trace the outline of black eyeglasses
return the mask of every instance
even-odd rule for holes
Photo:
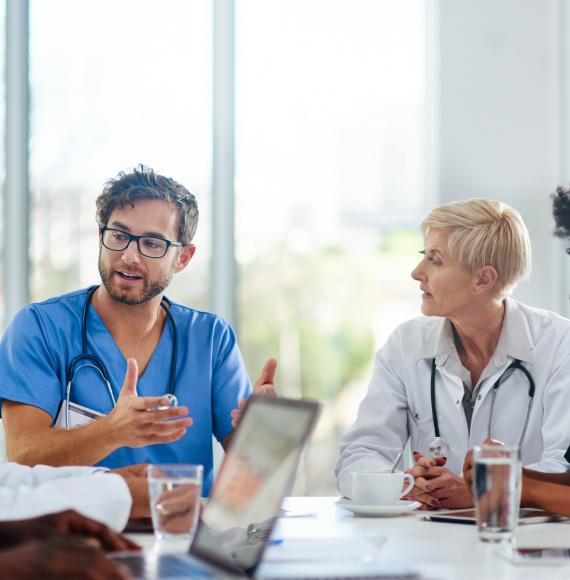
[[[141,255],[149,258],[156,259],[164,257],[170,246],[180,247],[184,245],[183,243],[158,237],[143,235],[144,236],[134,235],[121,230],[104,227],[100,229],[103,245],[108,249],[114,251],[122,251],[126,250],[132,241],[136,242],[138,251]]]

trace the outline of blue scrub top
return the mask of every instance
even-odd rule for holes
[[[109,455],[99,464],[111,468],[140,463],[198,463],[204,466],[204,495],[209,493],[212,481],[212,434],[220,441],[232,431],[230,413],[251,391],[251,386],[233,330],[224,320],[217,316],[172,303],[170,310],[176,325],[178,336],[177,364],[174,393],[181,405],[187,406],[194,423],[179,441],[140,448],[122,447]],[[89,288],[31,304],[19,312],[0,341],[0,404],[4,399],[34,406],[45,410],[54,421],[65,395],[68,368],[72,360],[81,353],[81,319]],[[126,360],[94,308],[89,307],[87,321],[87,352],[99,357],[106,366],[116,399],[126,376]],[[159,396],[168,392],[173,340],[171,324],[167,321],[159,342],[137,387],[139,396]],[[112,401],[101,377],[95,370],[83,368],[78,372],[71,391],[71,401],[105,414],[113,410]]]

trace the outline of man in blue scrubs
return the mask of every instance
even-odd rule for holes
[[[162,299],[173,275],[187,267],[196,250],[192,242],[199,214],[194,196],[180,184],[142,165],[107,182],[96,203],[99,226],[99,268],[102,284],[98,288],[84,289],[27,306],[17,315],[0,342],[0,396],[9,460],[29,465],[101,465],[113,468],[139,463],[199,463],[204,465],[204,492],[208,494],[212,479],[212,434],[226,447],[232,435],[231,412],[252,390],[233,330],[219,317]],[[271,388],[276,362],[271,358],[256,385],[261,391]],[[179,407],[169,406],[170,400],[164,397],[172,384]],[[85,348],[82,344],[82,328],[86,333]],[[107,372],[109,384],[102,377]]]

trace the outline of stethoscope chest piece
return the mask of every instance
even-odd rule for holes
[[[168,407],[178,407],[179,403],[177,398],[174,394],[170,393],[167,393],[164,398],[170,399],[169,400],[169,402]]]
[[[430,454],[432,458],[445,458],[449,457],[449,445],[446,440],[442,437],[436,436],[431,440],[429,447]]]

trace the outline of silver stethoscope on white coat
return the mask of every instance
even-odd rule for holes
[[[64,404],[65,406],[65,428],[69,430],[69,411],[71,391],[72,384],[79,370],[83,368],[92,368],[99,373],[103,380],[114,408],[116,405],[116,400],[105,365],[101,359],[97,356],[87,352],[87,318],[89,307],[91,303],[93,295],[99,286],[94,286],[89,291],[83,308],[81,333],[82,343],[82,352],[70,362],[67,372],[67,384]],[[174,394],[175,382],[175,377],[177,362],[178,338],[177,328],[169,307],[171,303],[164,297],[161,302],[161,306],[165,312],[168,320],[171,326],[173,338],[173,345],[169,377],[169,388],[168,393],[164,396],[171,400],[169,406],[178,406],[178,402],[177,398]]]
[[[527,430],[531,408],[533,403],[535,391],[535,384],[531,374],[525,367],[523,367],[520,360],[516,359],[504,371],[493,385],[492,390],[492,396],[489,416],[487,437],[490,438],[492,421],[497,392],[502,383],[510,374],[516,370],[520,370],[525,376],[529,384],[529,388],[528,395],[529,399],[522,431],[518,443],[520,449]],[[446,440],[440,436],[436,405],[435,383],[436,365],[436,361],[434,357],[431,367],[431,405],[435,436],[430,445],[429,449],[432,457],[448,457],[450,448]]]

